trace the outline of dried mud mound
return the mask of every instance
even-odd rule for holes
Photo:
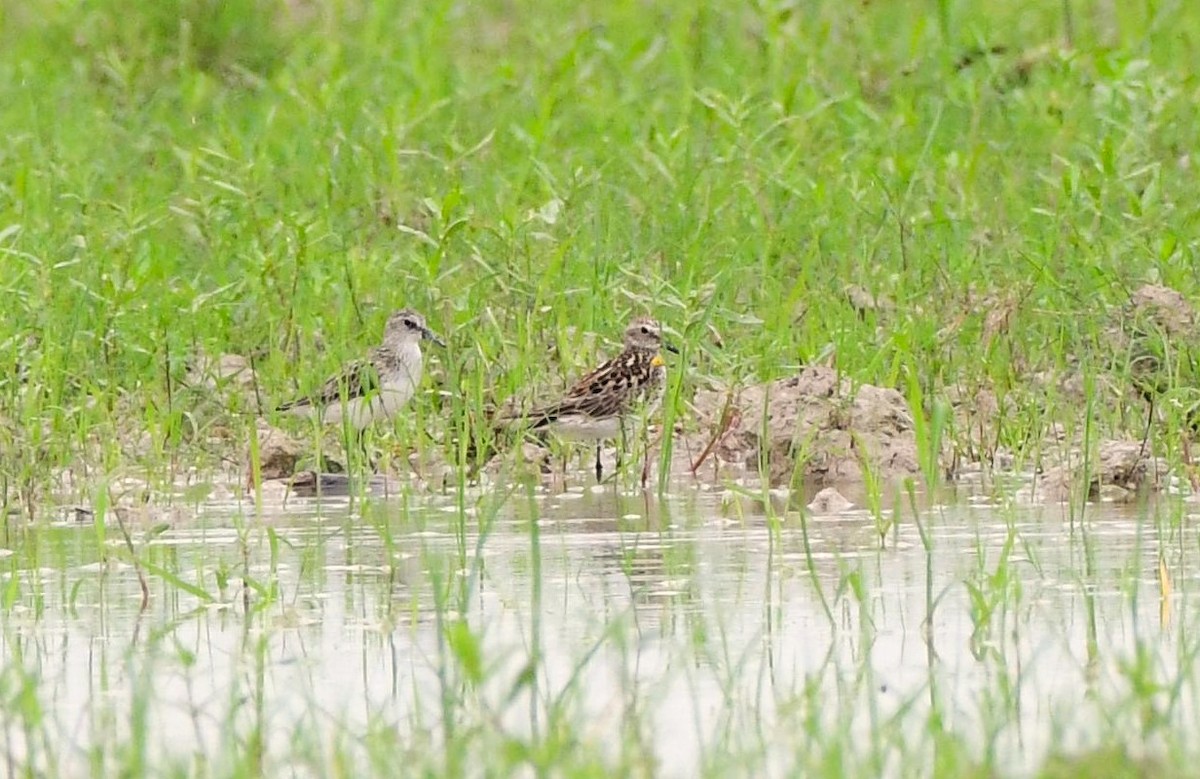
[[[257,427],[258,445],[261,475],[264,480],[288,478],[292,476],[300,459],[307,451],[306,446],[282,430],[273,427],[263,420],[258,420]],[[249,469],[250,456],[247,452],[247,482],[251,483],[252,479]]]
[[[1118,318],[1107,327],[1105,340],[1117,363],[1127,360],[1129,373],[1139,391],[1146,395],[1163,392],[1180,381],[1192,381],[1195,377],[1190,349],[1200,336],[1197,313],[1183,294],[1169,287],[1147,284],[1132,292],[1128,304],[1121,309]]]
[[[693,401],[701,427],[690,448],[708,451],[720,461],[756,470],[761,452],[765,455],[771,484],[789,483],[794,473],[805,478],[827,483],[861,480],[866,468],[885,478],[917,474],[918,462],[912,415],[902,395],[895,390],[867,385],[854,385],[831,368],[810,365],[797,376],[744,388],[738,392],[700,391]]]
[[[1161,285],[1147,284],[1134,291],[1131,296],[1130,312],[1134,317],[1151,323],[1162,330],[1165,334],[1176,337],[1183,337],[1195,335],[1197,318],[1195,310],[1185,296],[1177,290]]]
[[[1042,501],[1065,502],[1073,495],[1088,500],[1108,500],[1116,502],[1127,502],[1143,492],[1155,492],[1162,489],[1167,480],[1168,466],[1165,460],[1151,456],[1140,441],[1109,440],[1101,442],[1092,461],[1086,463],[1081,453],[1076,451],[1071,462],[1048,469],[1042,477],[1035,496]]]

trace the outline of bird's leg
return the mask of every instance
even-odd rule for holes
[[[649,467],[650,463],[649,456],[650,451],[648,435],[648,429],[643,427],[644,436],[642,436],[643,450],[643,464],[641,472],[640,485],[641,489],[645,490],[647,486],[649,473]]]
[[[374,472],[377,464],[372,457],[368,447],[367,438],[365,434],[365,430],[359,430],[357,435],[362,457],[362,461],[370,471]]]
[[[642,428],[643,458],[643,466],[641,474],[641,489],[645,490],[648,483],[650,464],[650,454],[651,444],[649,440],[649,429],[648,424],[643,424]]]
[[[572,447],[567,446],[562,441],[548,437],[542,430],[533,435],[538,444],[548,450],[544,461],[540,456],[536,464],[540,476],[542,472],[542,463],[545,462],[547,466],[546,474],[551,480],[553,485],[555,476],[554,463],[557,458],[561,467],[558,476],[564,490],[567,482],[567,476],[574,451]]]
[[[603,472],[601,458],[601,453],[602,443],[597,441],[596,448],[595,471],[597,483],[601,483]]]
[[[623,454],[627,443],[627,438],[624,418],[620,423],[620,435],[615,454],[615,463],[617,472],[619,473],[622,465]]]

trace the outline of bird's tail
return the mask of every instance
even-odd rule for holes
[[[469,468],[469,475],[473,476],[497,455],[506,451],[515,443],[521,440],[528,434],[543,431],[552,419],[541,413],[530,414],[506,409],[501,411],[492,410],[487,412],[479,427],[483,430],[482,434],[469,436],[466,454],[466,462]]]

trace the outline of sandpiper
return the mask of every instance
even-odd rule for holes
[[[338,374],[328,379],[314,395],[301,398],[280,405],[277,410],[309,417],[316,415],[325,423],[338,424],[344,420],[356,430],[361,430],[376,421],[391,418],[412,398],[422,377],[423,361],[420,342],[427,339],[444,348],[445,342],[426,326],[424,317],[409,308],[390,314],[386,324],[382,344],[372,349],[367,358],[347,364]]]
[[[573,441],[596,442],[596,477],[598,482],[602,479],[601,442],[624,436],[629,417],[642,410],[651,413],[661,400],[664,389],[666,369],[660,349],[678,353],[678,349],[663,339],[659,324],[653,319],[641,317],[632,320],[624,332],[624,350],[575,383],[558,402],[533,410],[527,417],[532,430],[548,430],[563,439]]]

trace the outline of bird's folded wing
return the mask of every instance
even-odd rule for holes
[[[608,417],[624,413],[630,395],[628,385],[628,373],[620,356],[604,364],[579,380],[567,393],[561,401],[534,411],[528,417],[535,428],[567,416],[580,415],[596,418]]]
[[[624,414],[640,392],[635,385],[640,374],[637,355],[625,352],[606,362],[577,381],[559,402],[537,408],[525,415],[513,415],[500,420],[502,424],[524,420],[534,429],[550,424],[564,417],[581,415],[598,419]]]
[[[622,395],[598,394],[580,397],[568,397],[555,404],[537,409],[528,415],[528,420],[533,428],[541,427],[567,417],[576,416],[583,416],[595,419],[609,418],[624,413],[626,397]]]
[[[348,400],[362,397],[378,388],[379,384],[378,373],[370,359],[364,359],[347,364],[343,371],[327,380],[315,394],[280,405],[279,410],[305,406],[322,405],[329,405],[344,399]]]

